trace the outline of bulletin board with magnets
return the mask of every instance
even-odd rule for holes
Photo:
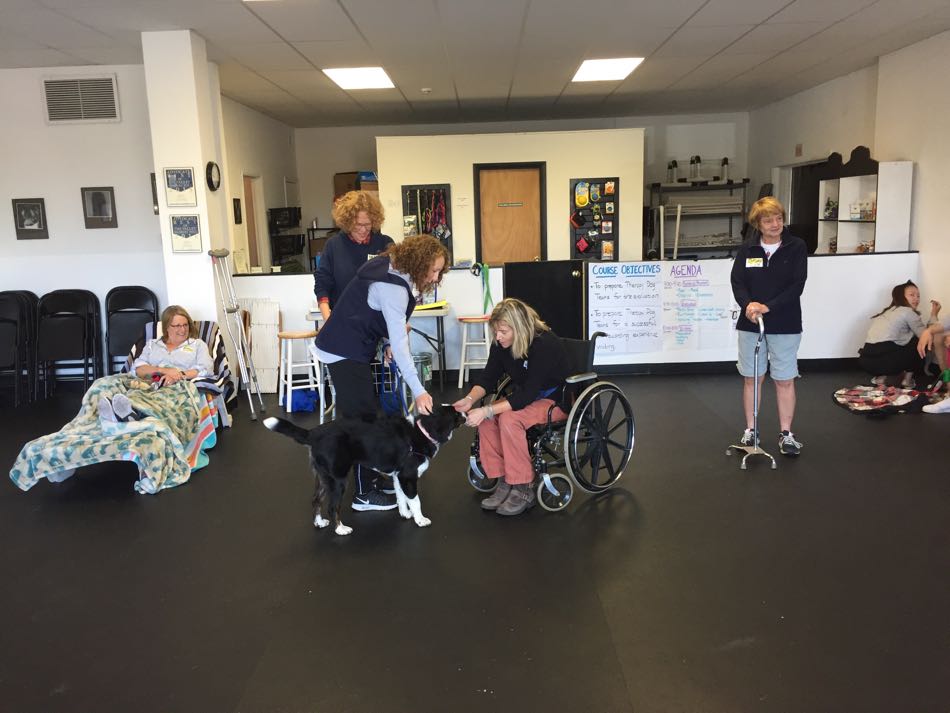
[[[619,177],[589,177],[587,178],[571,178],[570,183],[570,208],[569,213],[571,253],[573,259],[607,261],[617,261],[619,254]]]

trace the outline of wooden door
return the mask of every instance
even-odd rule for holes
[[[248,262],[249,266],[258,267],[260,264],[258,251],[257,230],[254,197],[253,177],[247,176],[243,176],[244,186],[245,220],[247,238],[248,254]]]
[[[545,259],[544,182],[544,164],[512,164],[512,165],[475,166],[475,179],[478,202],[476,237],[477,260],[494,266],[510,262],[521,262]]]

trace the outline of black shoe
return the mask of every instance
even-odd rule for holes
[[[374,489],[381,493],[389,495],[395,495],[394,478],[383,476],[378,478],[374,485]]]
[[[794,434],[789,431],[781,431],[779,442],[779,447],[781,454],[794,457],[799,455],[802,447],[802,443],[796,441]]]
[[[372,490],[364,494],[355,494],[352,504],[353,511],[382,511],[395,509],[397,506],[396,499],[394,495],[383,493],[377,490]]]

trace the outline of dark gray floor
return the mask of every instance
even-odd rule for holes
[[[434,524],[423,530],[391,513],[351,514],[354,535],[344,539],[310,526],[311,483],[304,448],[249,421],[246,404],[212,453],[212,464],[183,487],[150,497],[133,493],[134,465],[117,463],[87,469],[59,486],[43,482],[28,493],[0,486],[1,611],[0,710],[20,712],[107,711],[225,713],[463,711],[651,712],[947,712],[950,701],[950,484],[947,451],[950,416],[904,415],[878,421],[850,415],[829,400],[834,387],[860,382],[857,372],[811,373],[799,382],[798,433],[806,446],[799,460],[781,459],[775,472],[761,459],[742,472],[724,450],[741,428],[738,376],[614,377],[630,396],[637,418],[637,447],[620,486],[599,499],[580,495],[566,512],[554,516],[537,509],[511,520],[481,512],[464,475],[471,432],[465,429],[442,451],[422,483],[423,508]],[[11,464],[24,441],[62,426],[78,408],[78,395],[64,393],[46,402],[2,411],[1,463]],[[766,448],[775,448],[774,394],[766,390],[762,424]]]

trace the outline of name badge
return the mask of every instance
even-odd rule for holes
[[[193,352],[194,350],[195,349],[191,346],[185,345],[186,346],[182,346],[182,351],[187,352]]]
[[[760,268],[764,266],[764,262],[763,258],[747,258],[745,264],[746,268]]]

